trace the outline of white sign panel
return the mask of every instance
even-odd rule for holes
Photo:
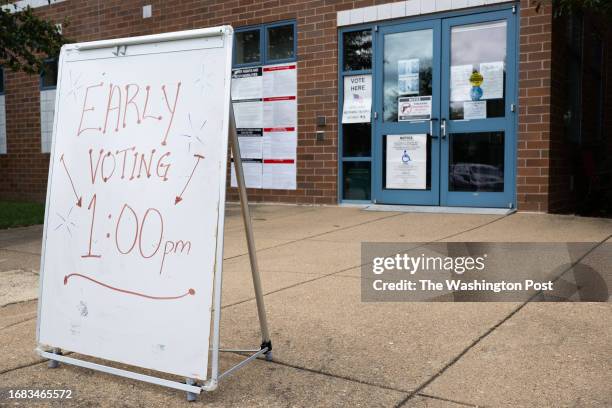
[[[232,77],[232,96],[241,153],[243,159],[246,185],[251,188],[286,189],[296,189],[297,126],[297,63],[286,63],[266,66],[234,69]],[[232,167],[231,187],[237,187],[237,182],[234,171]],[[274,164],[271,168],[268,164]]]
[[[287,159],[265,159],[263,165],[263,173],[262,184],[263,188],[273,188],[296,189],[296,165],[295,160]]]
[[[206,379],[210,331],[214,273],[221,273],[219,259],[222,247],[229,116],[232,36],[230,26],[180,34],[180,40],[171,40],[177,34],[162,34],[133,41],[116,56],[117,47],[98,42],[91,48],[78,44],[64,45],[60,58],[41,268],[41,292],[37,338],[40,344],[190,378]]]
[[[262,67],[252,67],[250,68],[242,68],[234,70],[232,76],[232,84],[231,88],[232,96],[232,100],[258,99],[262,99],[263,86]]]
[[[504,64],[503,60],[498,62],[482,63],[480,65],[480,73],[483,77],[483,82],[481,86],[483,93],[482,99],[488,100],[489,99],[499,99],[503,98],[504,84]]]
[[[398,60],[398,91],[400,95],[418,95],[420,91],[420,59],[409,59],[407,60]]]
[[[296,64],[283,64],[279,65],[267,66],[263,67],[263,98],[292,95],[297,95],[297,69]]]
[[[427,161],[427,134],[407,134],[405,135],[386,135],[386,189],[426,189]]]
[[[233,102],[234,114],[237,128],[263,128],[263,104],[261,100],[249,100],[247,101]]]
[[[289,128],[266,128],[263,139],[263,157],[276,160],[281,159],[296,159],[297,140],[295,128],[291,127]]]
[[[238,136],[240,150],[242,158],[249,159],[262,159],[262,154],[263,138],[260,134],[260,136]]]
[[[248,188],[262,188],[262,160],[252,159],[242,159],[243,171],[244,176],[245,180],[245,186]],[[234,161],[232,158],[231,165],[231,186],[237,186],[237,181]]]
[[[418,96],[416,97],[402,97],[398,98],[398,121],[407,121],[430,120],[432,107],[432,96]]]
[[[460,65],[456,66],[451,66],[451,81],[450,85],[451,89],[451,93],[450,98],[451,102],[468,101],[471,99],[470,94],[471,87],[470,78],[473,72],[473,68],[472,65]]]
[[[487,101],[469,101],[463,103],[464,109],[464,119],[468,120],[477,119],[486,119],[487,115]]]
[[[263,115],[263,127],[295,127],[297,124],[297,105],[295,96],[286,96],[284,97],[274,97],[264,98]]]
[[[372,79],[371,75],[355,75],[344,77],[344,97],[343,108],[342,123],[370,123],[371,119],[372,89]]]

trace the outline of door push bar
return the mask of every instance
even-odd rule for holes
[[[441,137],[443,140],[446,139],[446,119],[443,118],[441,121],[440,130],[441,128]]]
[[[429,124],[430,128],[429,131],[429,135],[433,138],[431,139],[436,139],[439,137],[435,135],[434,134],[433,130],[434,122],[440,120],[437,118],[430,118]],[[441,134],[441,139],[444,140],[446,139],[446,119],[442,118],[440,126]]]

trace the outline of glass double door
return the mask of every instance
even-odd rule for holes
[[[512,207],[515,202],[516,108],[516,46],[514,13],[507,10],[379,27],[376,37],[374,79],[373,198],[375,202],[391,204],[496,207]]]

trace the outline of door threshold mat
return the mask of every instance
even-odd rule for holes
[[[430,206],[400,205],[391,205],[374,204],[365,206],[364,211],[397,212],[428,213],[457,214],[471,214],[494,215],[505,215],[510,214],[516,211],[516,209],[500,208],[489,208],[467,207]]]

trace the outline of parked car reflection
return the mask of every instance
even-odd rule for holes
[[[488,164],[472,163],[458,163],[450,166],[449,181],[451,191],[468,191],[499,192],[503,191],[504,185],[504,178],[503,169]]]

